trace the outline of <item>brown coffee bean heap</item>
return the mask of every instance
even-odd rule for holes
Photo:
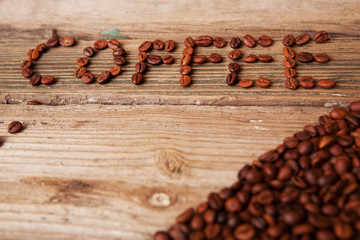
[[[286,35],[283,39],[283,43],[285,47],[283,50],[283,54],[285,58],[284,63],[285,68],[284,74],[286,78],[285,85],[288,89],[295,90],[300,86],[307,89],[314,88],[316,84],[315,80],[310,76],[305,76],[298,80],[296,78],[296,73],[295,69],[296,61],[294,60],[295,56],[299,62],[306,63],[311,63],[314,59],[320,63],[324,63],[328,62],[330,58],[327,54],[316,54],[314,55],[308,52],[300,52],[296,54],[292,47],[296,44],[297,45],[301,45],[305,44],[310,41],[310,34],[304,33],[295,38],[292,34]],[[329,39],[328,33],[324,31],[320,31],[315,34],[314,39],[315,43],[323,43]],[[331,88],[335,86],[335,80],[318,80],[318,86],[322,88]]]
[[[189,239],[193,240],[218,239],[233,240],[288,239],[311,240],[360,239],[360,101],[349,104],[348,109],[336,108],[330,111],[330,116],[326,115],[320,117],[317,125],[306,125],[302,131],[296,133],[291,137],[285,138],[282,144],[262,155],[250,165],[246,165],[238,172],[238,181],[226,188],[208,195],[207,201],[200,204],[195,208],[190,208],[178,216],[175,223],[166,231],[160,231],[154,234],[153,240]]]
[[[146,62],[151,65],[170,64],[174,63],[174,59],[172,55],[166,55],[162,57],[158,55],[148,54],[152,49],[157,50],[164,50],[167,52],[173,52],[176,46],[174,40],[169,40],[165,42],[165,43],[157,38],[154,42],[148,41],[143,42],[138,48],[139,53],[138,54],[138,58],[139,62],[135,65],[135,69],[136,73],[133,74],[131,79],[133,84],[138,85],[143,82],[143,76],[146,71],[147,67]]]
[[[30,79],[29,83],[34,86],[39,84],[50,85],[55,83],[55,76],[43,76],[37,73],[32,70],[33,62],[37,60],[41,55],[41,54],[45,53],[48,48],[56,47],[60,44],[62,46],[66,47],[70,47],[75,44],[75,40],[72,36],[67,36],[59,38],[55,30],[52,37],[48,39],[46,43],[41,43],[37,45],[34,49],[30,49],[27,54],[28,59],[22,62],[21,67],[21,72],[24,77]]]
[[[115,39],[107,40],[100,39],[94,42],[93,47],[91,46],[85,47],[83,50],[83,54],[86,56],[77,59],[77,67],[74,71],[74,76],[81,79],[83,83],[89,84],[93,82],[95,78],[94,74],[86,70],[86,66],[88,66],[90,62],[87,57],[93,57],[96,52],[107,48],[108,47],[113,51],[112,55],[114,56],[113,61],[116,65],[108,70],[101,73],[96,77],[96,81],[100,84],[104,84],[108,82],[113,78],[121,74],[121,66],[126,65],[125,50],[119,45],[121,45],[119,41]]]

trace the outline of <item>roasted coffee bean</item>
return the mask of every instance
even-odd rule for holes
[[[307,52],[301,52],[297,54],[296,57],[298,60],[299,61],[304,63],[308,63],[313,61],[313,55],[311,53]]]
[[[143,62],[147,60],[148,54],[145,52],[139,52],[138,55],[138,60],[141,62]]]
[[[306,33],[304,33],[300,35],[295,38],[295,43],[298,45],[302,45],[306,43],[310,40],[310,35]]]
[[[285,82],[285,85],[288,89],[295,90],[297,89],[299,85],[298,81],[294,78],[290,77],[291,78],[287,78]]]
[[[88,57],[90,57],[94,56],[94,48],[93,48],[90,46],[87,47],[83,49],[83,54]]]
[[[187,54],[181,58],[180,63],[181,66],[188,65],[190,64],[192,59],[191,60],[191,55]]]
[[[113,53],[112,53],[114,57],[123,56],[125,56],[126,53],[124,49],[120,47],[118,48],[113,49]]]
[[[75,39],[73,37],[69,36],[64,36],[66,37],[61,37],[59,43],[60,41],[60,45],[65,47],[69,47],[74,45],[75,43]]]
[[[93,45],[95,49],[100,50],[104,49],[108,46],[108,42],[105,40],[99,40],[95,41],[94,45]]]
[[[240,69],[240,65],[237,63],[229,63],[228,67],[229,71],[233,73],[234,71],[235,73],[238,72]]]
[[[112,40],[109,40],[107,44],[110,49],[114,50],[120,48],[120,43],[119,41],[115,39],[110,39]]]
[[[234,231],[234,235],[236,239],[241,240],[249,240],[254,238],[255,234],[255,229],[252,225],[246,223],[239,225]]]
[[[186,75],[190,74],[190,73],[192,69],[190,66],[186,65],[184,66],[182,66],[179,71],[181,75]]]
[[[179,81],[179,84],[184,87],[190,85],[191,81],[192,81],[190,76],[186,75],[185,75],[181,77]]]
[[[283,218],[284,222],[288,224],[289,225],[295,225],[299,223],[303,220],[303,215],[300,213],[296,211],[288,211],[284,213]]]
[[[23,61],[21,65],[21,69],[28,68],[30,68],[32,65],[32,61],[30,60],[26,60],[24,61]]]
[[[217,37],[215,37],[213,41],[214,46],[218,48],[223,48],[225,46],[226,42],[223,38]]]
[[[54,47],[58,46],[59,42],[59,41],[58,37],[53,37],[49,39],[48,39],[46,43],[47,46],[50,47]]]
[[[239,50],[231,50],[228,54],[228,56],[231,60],[235,60],[239,59],[241,55],[241,51]]]
[[[233,37],[230,42],[230,47],[234,49],[239,48],[241,45],[241,39],[237,37]]]
[[[143,81],[143,75],[140,73],[137,73],[133,74],[132,78],[132,82],[134,85],[138,85],[142,83]]]
[[[237,79],[237,74],[234,72],[233,72],[229,74],[228,75],[226,78],[226,83],[229,85],[234,85],[236,83]]]
[[[215,210],[220,210],[222,208],[224,204],[218,193],[210,193],[208,197],[208,203],[211,208]]]
[[[162,59],[163,63],[166,64],[172,64],[174,62],[174,58],[170,55],[165,55]]]
[[[210,36],[201,36],[197,38],[196,39],[195,41],[196,45],[197,45],[205,47],[209,46],[213,44],[213,38]]]
[[[219,235],[221,230],[221,226],[218,224],[210,224],[205,227],[204,232],[207,240],[208,239],[214,239]]]
[[[30,49],[27,54],[27,56],[30,61],[33,60],[37,60],[39,58],[40,54],[37,49]]]
[[[320,63],[324,63],[329,61],[329,56],[326,54],[315,54],[314,57],[316,61]]]
[[[20,132],[22,128],[23,127],[21,122],[17,121],[15,121],[11,122],[8,126],[8,132],[12,134],[14,134]]]
[[[126,64],[126,60],[125,57],[121,56],[116,56],[118,57],[114,57],[113,62],[117,65],[122,66]]]
[[[102,84],[103,84],[107,83],[110,79],[111,76],[109,71],[105,71],[101,73],[97,78],[97,83]]]
[[[206,57],[205,55],[195,55],[192,60],[195,64],[196,63],[200,64],[205,63],[207,58]]]
[[[256,41],[254,37],[250,35],[245,35],[242,40],[243,42],[247,47],[252,48],[256,46]]]
[[[284,72],[284,75],[288,78],[292,78],[296,76],[296,71],[292,68],[286,68]]]
[[[83,82],[87,84],[89,84],[93,82],[94,80],[94,75],[90,72],[86,72],[81,78],[82,82]]]
[[[171,237],[167,233],[163,231],[158,231],[160,232],[156,232],[154,235],[153,240],[171,240]]]
[[[334,87],[336,83],[334,80],[318,80],[318,83],[317,81],[318,86],[325,89],[329,89]]]
[[[267,88],[271,85],[271,81],[267,78],[260,78],[256,81],[256,85],[259,87],[263,88]]]
[[[186,210],[182,213],[176,217],[176,222],[179,223],[184,223],[188,222],[192,218],[194,214],[194,209],[192,208],[190,208]]]
[[[109,71],[111,76],[114,77],[118,76],[121,72],[121,67],[119,66],[115,66],[111,68],[110,69]],[[84,75],[85,77],[85,74]]]
[[[41,80],[42,76],[40,74],[34,73],[30,79],[30,84],[34,86],[37,85],[41,84]]]
[[[315,80],[310,76],[305,76],[301,78],[300,77],[299,82],[300,86],[307,89],[310,89],[315,87]]]
[[[86,72],[87,71],[85,67],[82,67],[81,66],[77,67],[74,71],[74,76],[78,78],[81,78]]]
[[[314,41],[317,43],[321,43],[326,42],[329,38],[329,36],[327,32],[325,31],[320,31],[316,33],[314,37]]]
[[[282,41],[284,46],[293,46],[295,43],[295,39],[293,35],[289,34],[290,35],[286,35],[283,39],[283,41]]]
[[[165,44],[165,51],[170,52],[172,52],[175,48],[175,42],[172,40],[168,40]]]
[[[235,197],[230,197],[232,198],[228,198],[225,203],[225,209],[230,212],[236,212],[240,210],[242,206],[238,199]]]
[[[196,230],[200,230],[202,229],[204,225],[204,221],[201,216],[197,215],[195,215],[191,220],[190,225],[192,229]]]
[[[146,41],[141,44],[140,45],[138,48],[138,51],[141,52],[146,52],[150,50],[151,50],[152,46],[152,42],[150,41]]]
[[[351,103],[350,103],[348,107],[349,110],[353,112],[360,112],[360,101],[356,101]]]
[[[272,56],[268,55],[259,55],[258,58],[259,61],[264,63],[268,63],[272,61],[273,60]]]
[[[31,100],[27,102],[27,105],[41,105],[41,103],[35,100]]]
[[[21,72],[24,77],[27,78],[31,78],[31,77],[33,74],[33,70],[29,68],[23,68]]]
[[[196,46],[195,40],[194,42],[193,38],[189,37],[187,37],[184,41],[185,46],[193,48]]]
[[[36,46],[36,50],[40,53],[42,53],[46,51],[47,50],[47,46],[43,43],[41,43]]]
[[[272,44],[272,40],[271,37],[264,35],[263,35],[259,37],[257,41],[258,44],[265,47],[268,46],[270,46]]]
[[[153,65],[158,65],[162,63],[162,58],[160,56],[156,55],[149,55],[147,58],[147,62]]]
[[[295,57],[295,53],[293,49],[292,48],[287,46],[287,48],[286,46],[283,50],[283,55],[287,58],[293,58]]]
[[[293,68],[296,64],[295,60],[290,58],[286,58],[283,62],[285,67],[288,68]]]
[[[345,118],[345,117],[348,112],[345,108],[335,108],[331,110],[329,114],[330,114],[330,116],[334,119],[341,119]]]
[[[250,88],[253,84],[253,80],[252,80],[248,78],[247,79],[243,79],[239,81],[239,83],[240,87],[245,88]]]
[[[220,54],[216,53],[212,53],[209,58],[210,62],[214,63],[218,63],[222,61],[222,58]]]
[[[245,62],[248,63],[252,63],[257,62],[258,58],[256,55],[252,54],[245,56],[241,59]]]
[[[194,51],[195,50],[191,47],[187,47],[183,49],[183,56],[188,55],[186,54],[192,55]]]
[[[81,67],[86,66],[89,62],[87,58],[86,57],[82,57],[77,59],[77,64]]]
[[[45,76],[41,78],[41,83],[44,85],[50,85],[55,83],[55,77],[53,76]]]

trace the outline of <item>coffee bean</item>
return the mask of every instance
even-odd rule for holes
[[[229,63],[228,67],[229,71],[233,73],[234,72],[238,72],[240,69],[240,65],[237,63]]]
[[[210,46],[213,42],[213,38],[210,36],[201,36],[195,39],[196,46],[197,45],[205,47]]]
[[[152,46],[152,42],[150,41],[146,41],[144,42],[138,47],[138,51],[141,52],[146,52],[150,50],[151,50]]]
[[[329,36],[327,32],[325,31],[320,31],[316,33],[314,37],[314,41],[317,43],[321,43],[326,42],[329,38]]]
[[[225,46],[226,42],[223,38],[217,37],[215,37],[213,43],[215,47],[219,48],[223,48]]]
[[[285,67],[288,68],[293,68],[296,64],[295,60],[290,58],[286,58],[283,62]]]
[[[296,56],[299,61],[304,63],[308,63],[313,61],[313,55],[311,53],[307,52],[301,52],[296,55]]]
[[[158,233],[157,231],[154,235],[153,240],[171,240],[171,238],[166,232],[160,231]]]
[[[50,85],[55,83],[55,77],[53,76],[45,76],[41,78],[41,83],[45,85]]]
[[[209,58],[210,62],[214,63],[218,63],[222,61],[222,58],[220,54],[216,53],[212,53]]]
[[[292,48],[287,46],[287,48],[286,46],[283,50],[283,55],[287,58],[293,58],[295,57],[295,53],[293,49]]]
[[[187,47],[183,49],[183,54],[182,52],[183,56],[184,56],[188,54],[191,55],[193,54],[194,50],[192,47]]]
[[[78,58],[77,61],[78,66],[82,67],[87,65],[89,62],[87,58],[85,57],[80,57],[82,58]]]
[[[122,66],[126,64],[126,60],[125,57],[121,56],[116,56],[118,57],[114,57],[113,62],[117,65]]]
[[[275,199],[273,194],[272,191],[268,190],[264,190],[260,192],[257,196],[257,198],[256,198],[259,203],[263,205],[268,205],[273,203],[274,199]]]
[[[135,67],[136,72],[140,73],[144,73],[146,70],[146,64],[144,62],[140,62],[136,64]]]
[[[270,46],[272,44],[272,40],[271,37],[264,35],[263,35],[259,37],[257,41],[258,44],[265,47],[268,46]]]
[[[250,35],[245,35],[242,40],[245,45],[250,48],[251,48],[255,47],[256,43],[256,41],[254,37]]]
[[[140,73],[137,73],[133,74],[132,78],[132,82],[134,85],[138,85],[142,83],[143,81],[143,75]]]
[[[296,76],[296,71],[292,68],[286,68],[284,72],[284,75],[288,78],[292,78]]]
[[[268,55],[259,55],[258,58],[259,61],[264,63],[268,63],[272,61],[273,60],[272,56]]]
[[[234,85],[236,83],[237,79],[237,74],[234,72],[230,73],[229,73],[226,78],[226,83],[229,85]]]
[[[181,75],[186,75],[190,74],[190,73],[192,69],[190,66],[186,65],[184,66],[182,66],[179,71]]]
[[[27,105],[41,105],[41,103],[35,100],[31,100],[27,102]]]
[[[205,63],[207,58],[206,57],[205,55],[195,55],[192,60],[195,64],[196,63],[200,64]]]
[[[320,63],[324,63],[329,61],[329,56],[326,54],[315,54],[314,57],[316,61]]]
[[[295,90],[297,89],[299,85],[298,81],[294,78],[290,77],[291,78],[287,78],[285,82],[285,85],[288,89]]]
[[[166,64],[172,64],[174,62],[174,58],[170,55],[165,55],[162,59],[163,63]]]
[[[75,42],[75,39],[72,37],[70,36],[66,36],[59,39],[61,40],[59,41],[61,46],[68,47],[73,46]]]
[[[259,87],[263,88],[267,88],[271,85],[271,81],[269,79],[265,78],[260,78],[256,81],[256,85]]]
[[[94,79],[94,75],[90,72],[86,72],[81,78],[82,82],[87,83],[85,84],[89,84],[92,83]]]
[[[114,57],[123,56],[125,56],[126,53],[124,49],[120,47],[113,49],[113,53],[112,53]]]
[[[317,81],[318,86],[325,89],[329,89],[334,87],[336,83],[334,80],[318,80],[318,83]]]
[[[187,37],[184,41],[185,46],[189,47],[194,48],[196,45],[195,41],[190,37]]]
[[[31,78],[31,77],[33,74],[33,70],[29,68],[23,68],[21,72],[24,77],[27,78]]]
[[[208,203],[211,208],[215,210],[220,210],[222,208],[224,204],[218,193],[210,193],[208,197]]]
[[[181,58],[180,63],[181,66],[188,65],[191,63],[192,59],[191,60],[191,55],[187,54]]]
[[[253,239],[253,238],[255,235],[255,230],[253,226],[249,224],[245,223],[240,225],[234,230],[234,235],[236,239],[241,240],[248,240]]]
[[[239,50],[231,50],[228,54],[228,56],[231,60],[235,60],[239,59],[241,55],[241,51]]]
[[[141,62],[143,62],[147,60],[148,54],[145,52],[139,52],[138,55],[138,60]]]
[[[351,103],[350,103],[348,107],[349,110],[353,112],[360,112],[360,101],[355,101]]]
[[[86,72],[86,68],[84,67],[78,66],[80,67],[77,67],[74,71],[74,76],[78,78],[81,78]]]
[[[175,47],[175,42],[172,40],[168,40],[167,42],[166,40],[165,47],[165,51],[170,52],[174,51]]]
[[[314,232],[314,228],[311,224],[307,223],[303,223],[298,225],[297,225],[293,227],[293,234],[295,235],[299,235],[308,234]]]
[[[109,71],[105,71],[101,73],[97,78],[97,83],[102,84],[103,84],[107,83],[110,79],[111,76]]]
[[[147,62],[153,65],[157,65],[162,63],[162,58],[160,56],[156,55],[149,55],[147,58]]]
[[[176,222],[179,223],[185,223],[189,221],[190,221],[190,220],[194,214],[194,209],[192,208],[190,208],[186,210],[178,216],[176,218]]]
[[[252,80],[248,78],[247,79],[243,79],[239,81],[239,83],[240,87],[245,88],[250,88],[253,84],[253,80]]]
[[[221,228],[219,224],[210,224],[206,226],[204,232],[207,240],[208,239],[214,239],[220,234]]]
[[[299,223],[303,220],[303,215],[300,213],[296,211],[287,211],[283,216],[283,218],[284,222],[288,224],[289,225],[295,225]]]
[[[201,230],[203,228],[204,224],[204,222],[201,216],[197,215],[195,215],[191,220],[190,225],[192,229],[197,230]]]
[[[21,65],[21,69],[28,68],[30,68],[32,65],[32,61],[30,60],[26,60],[24,61],[23,61]]]
[[[47,46],[43,43],[41,43],[36,46],[36,50],[40,53],[42,53],[46,51],[47,50]]]
[[[59,42],[59,41],[58,37],[53,37],[49,39],[48,39],[46,43],[47,46],[50,47],[54,47],[58,46]]]
[[[245,56],[241,59],[245,62],[248,63],[252,63],[257,62],[258,58],[256,55],[252,54]]]
[[[8,132],[12,134],[14,134],[20,132],[22,128],[23,127],[21,122],[17,121],[15,121],[11,122],[8,126]]]
[[[104,49],[108,46],[108,42],[105,40],[97,40],[96,42],[95,40],[94,47],[95,49],[100,50]]]
[[[228,198],[225,203],[225,209],[230,212],[236,212],[240,210],[242,206],[238,199],[235,197],[230,197],[232,198]]]
[[[181,77],[179,81],[179,84],[184,87],[190,85],[191,81],[192,81],[190,77],[191,76],[185,75]]]
[[[27,56],[30,61],[33,60],[37,60],[39,58],[40,54],[37,49],[30,49],[27,54]]]
[[[90,57],[94,56],[94,48],[93,48],[90,46],[87,47],[83,49],[83,54],[88,57]]]
[[[118,76],[121,72],[121,67],[119,66],[115,66],[111,68],[110,69],[109,71],[111,76],[114,77]]]
[[[295,43],[298,45],[302,45],[306,43],[310,40],[310,35],[306,33],[304,33],[300,35],[295,38]]]
[[[305,141],[300,142],[298,146],[297,145],[297,150],[300,154],[304,155],[308,155],[311,154],[314,148],[314,147],[311,141],[307,140],[303,140]]]
[[[283,41],[282,41],[284,46],[293,46],[295,42],[295,39],[293,35],[289,34],[290,35],[286,35],[283,39]]]
[[[230,42],[230,47],[234,49],[239,48],[241,45],[241,39],[237,37],[233,37]]]
[[[305,76],[301,78],[300,77],[299,83],[301,87],[308,89],[314,88],[315,86],[315,80],[310,76]]]
[[[30,79],[30,84],[34,86],[37,85],[41,84],[41,80],[42,76],[40,74],[34,73]]]
[[[348,112],[345,108],[335,108],[330,111],[330,116],[334,119],[341,119],[345,118],[345,117]]]
[[[110,49],[114,50],[120,48],[120,43],[119,41],[115,39],[110,39],[112,40],[109,40],[107,44]]]
[[[280,195],[280,201],[283,203],[290,203],[295,201],[298,197],[300,193],[298,189],[294,187],[287,187]]]

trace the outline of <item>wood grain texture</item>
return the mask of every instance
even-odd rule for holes
[[[159,229],[165,229],[181,211],[206,199],[208,193],[230,185],[236,180],[237,172],[244,164],[256,159],[259,154],[278,145],[284,137],[301,130],[303,125],[316,123],[318,115],[327,114],[328,108],[310,107],[248,107],[184,106],[120,106],[104,105],[28,106],[14,104],[0,106],[0,133],[2,145],[0,149],[0,193],[0,239],[151,239],[151,234]],[[6,133],[6,125],[14,119],[22,121],[25,127],[23,131],[14,135]]]

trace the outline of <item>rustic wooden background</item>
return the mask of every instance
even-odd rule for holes
[[[284,137],[302,129],[303,125],[316,123],[318,116],[327,113],[331,107],[346,106],[351,101],[360,99],[360,26],[360,10],[358,1],[206,1],[86,1],[0,0],[0,150],[0,239],[149,239],[156,230],[167,228],[181,211],[206,199],[208,193],[229,185],[235,181],[238,169],[257,158],[263,152],[278,145]],[[216,51],[224,56],[222,64],[194,65],[194,84],[185,89],[178,85],[178,65],[185,37],[205,34],[224,37],[227,41],[233,36],[242,36],[248,33],[258,37],[263,34],[270,35],[275,41],[271,47],[240,48],[244,54],[271,54],[275,60],[271,63],[241,64],[240,78],[266,76],[274,82],[270,89],[251,88],[247,90],[226,85],[228,44],[224,49],[198,48],[197,53],[209,54]],[[311,75],[316,79],[327,78],[336,80],[338,87],[328,90],[318,89],[290,91],[284,87],[282,45],[281,40],[284,35],[308,32],[312,37],[318,29],[330,32],[331,40],[323,44],[310,43],[294,50],[329,54],[332,60],[325,64],[313,63],[300,65],[296,68],[300,76]],[[86,85],[72,76],[77,58],[81,56],[83,47],[90,45],[98,38],[118,38],[126,50],[128,63],[123,69],[123,73],[105,85]],[[21,76],[19,67],[28,49],[49,38],[53,28],[61,35],[73,35],[78,41],[75,47],[52,49],[38,60],[35,69],[44,75],[51,74],[56,76],[58,81],[55,85],[33,87]],[[153,66],[146,75],[145,84],[135,87],[130,80],[136,61],[137,47],[143,40],[174,39],[178,48],[173,54],[177,62],[170,66]],[[105,50],[94,58],[89,69],[98,74],[113,65],[110,50]],[[7,125],[14,120],[23,121],[25,128],[21,133],[11,135],[7,133]],[[44,104],[39,106],[26,106],[27,100],[38,100]]]

